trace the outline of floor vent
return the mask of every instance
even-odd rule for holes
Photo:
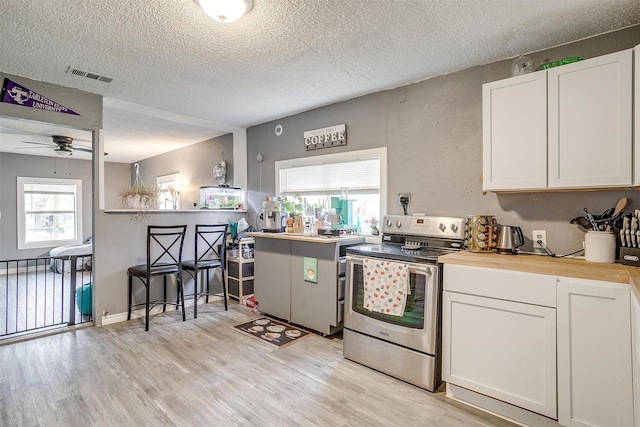
[[[70,73],[79,76],[88,78],[94,80],[96,80],[107,83],[111,83],[114,79],[109,77],[99,75],[95,73],[93,73],[86,71],[80,70],[76,68],[69,66],[66,73]]]

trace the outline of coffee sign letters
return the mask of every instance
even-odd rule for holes
[[[335,126],[304,132],[304,141],[306,151],[335,146],[347,145],[346,124],[343,124]]]

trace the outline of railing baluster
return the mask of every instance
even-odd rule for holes
[[[75,290],[77,285],[76,286],[77,266],[77,256],[70,256],[71,270],[70,283],[69,290],[70,294],[69,301],[69,320],[68,325],[75,325],[75,304],[76,294]]]
[[[49,257],[31,258],[12,260],[0,260],[0,277],[4,274],[4,279],[0,279],[0,287],[4,286],[4,290],[0,289],[0,338],[27,331],[36,330],[51,326],[80,324],[93,319],[89,312],[85,320],[82,308],[92,306],[91,301],[86,301],[83,287],[86,279],[91,284],[92,271],[85,271],[84,266],[91,265],[92,255],[74,255],[68,257],[53,259]],[[68,282],[69,297],[65,298],[65,286]],[[56,273],[58,261],[61,265],[60,273]],[[76,290],[80,280],[79,294],[77,299]],[[65,273],[65,263],[68,263],[69,271]],[[78,265],[83,266],[78,275]]]

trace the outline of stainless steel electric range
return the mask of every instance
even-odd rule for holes
[[[431,391],[435,391],[441,383],[441,334],[442,266],[437,263],[437,256],[464,249],[465,219],[449,217],[389,215],[384,218],[382,226],[382,243],[347,247],[347,289],[345,301],[345,313],[343,347],[344,357]],[[379,294],[368,281],[375,280],[384,287],[385,276],[373,277],[379,273],[368,266],[374,264],[406,273],[406,294],[402,296],[401,312],[371,306],[368,299]]]

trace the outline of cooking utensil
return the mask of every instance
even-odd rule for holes
[[[627,199],[626,197],[622,197],[617,203],[615,207],[615,209],[612,216],[615,216],[621,213],[625,207],[627,203]]]
[[[581,217],[577,217],[571,220],[570,223],[579,225],[585,229],[591,229],[592,227],[591,223],[583,216]]]
[[[624,229],[620,229],[620,238],[621,246],[624,247],[626,246],[625,231]]]
[[[587,218],[591,224],[594,231],[598,231],[599,229],[593,217],[589,212],[587,208],[584,208],[584,211]]]

